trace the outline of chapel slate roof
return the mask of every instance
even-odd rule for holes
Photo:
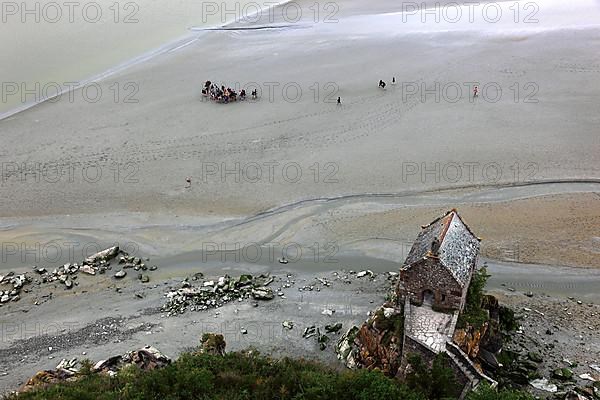
[[[480,239],[475,236],[458,215],[457,211],[453,209],[423,228],[414,243],[405,261],[404,266],[408,267],[417,262],[430,257],[438,257],[442,265],[446,267],[461,286],[466,286],[469,282],[471,273],[475,265],[480,245]],[[432,244],[436,238],[439,245],[436,255],[435,249],[432,253]]]

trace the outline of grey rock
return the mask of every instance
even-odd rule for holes
[[[259,300],[271,300],[274,298],[274,294],[272,289],[265,287],[257,287],[259,288],[252,289],[252,295],[254,299]]]
[[[339,332],[342,328],[342,323],[338,323],[340,322],[337,323],[332,325],[326,325],[325,328],[326,332],[329,333],[335,333]]]
[[[284,321],[283,320],[282,325],[283,327],[289,330],[293,329],[294,325],[295,324],[291,321],[286,321],[288,320]]]
[[[342,361],[348,368],[352,369],[356,369],[358,366],[357,358],[356,357],[358,350],[354,344],[354,340],[359,330],[358,326],[352,326],[345,334],[341,336],[337,343],[335,348],[338,359]]]
[[[359,278],[364,277],[368,275],[373,278],[374,274],[371,270],[363,270],[356,274],[358,275],[355,275]]]
[[[530,382],[530,385],[537,389],[545,391],[552,393],[558,392],[558,388],[555,384],[549,383],[548,379],[544,378],[540,378],[542,379],[537,379]]]
[[[537,363],[541,363],[543,360],[542,356],[539,353],[535,352],[529,352],[528,355],[529,360],[530,360]]]
[[[119,251],[119,247],[118,246],[114,246],[114,247],[109,248],[99,252],[89,257],[85,260],[88,263],[93,264],[100,261],[101,260],[109,260],[117,256],[117,255]]]
[[[316,336],[317,334],[317,328],[313,325],[314,326],[306,327],[304,331],[302,337],[307,339],[313,336]]]
[[[80,268],[80,271],[89,275],[96,275],[96,270],[92,267],[88,265],[85,265]]]
[[[573,371],[568,368],[560,368],[554,370],[552,376],[557,379],[562,380],[568,380],[572,379],[573,375]]]

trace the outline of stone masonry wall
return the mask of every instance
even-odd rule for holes
[[[425,364],[430,368],[435,358],[436,354],[425,346],[407,335],[404,335],[402,354],[400,366],[398,373],[403,380],[406,376],[407,368],[409,364],[408,360],[409,356],[415,354],[419,355]]]
[[[450,272],[445,267],[440,264],[439,259],[435,258],[427,258],[420,262],[413,265],[406,270],[401,270],[400,275],[401,286],[399,285],[400,290],[399,297],[402,298],[408,296],[413,304],[422,304],[424,291],[429,290],[434,294],[433,306],[438,309],[453,310],[460,310],[464,303],[464,298],[466,291],[455,281]]]

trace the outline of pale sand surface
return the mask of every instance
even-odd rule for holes
[[[0,237],[4,247],[2,270],[39,265],[55,267],[67,262],[77,262],[100,249],[116,244],[132,254],[142,254],[151,257],[164,266],[200,266],[214,261],[226,269],[230,264],[277,265],[277,258],[284,256],[297,263],[296,269],[322,271],[345,267],[359,268],[368,258],[383,270],[395,269],[403,262],[422,225],[434,219],[452,207],[456,207],[467,222],[482,239],[482,256],[489,259],[513,262],[597,268],[600,250],[600,196],[593,192],[576,192],[568,194],[550,194],[552,190],[544,189],[547,194],[531,196],[531,188],[519,189],[513,188],[511,193],[498,190],[442,193],[392,197],[363,197],[315,201],[277,209],[249,218],[209,219],[190,215],[140,214],[99,214],[22,219],[6,219]],[[564,190],[561,184],[555,190]]]
[[[41,2],[34,0],[27,0],[17,3],[5,3],[0,28],[0,52],[11,61],[0,64],[0,73],[3,83],[23,84],[31,93],[27,95],[23,105],[21,94],[9,95],[0,104],[0,117],[11,112],[15,109],[30,106],[46,97],[56,94],[56,88],[65,89],[73,83],[83,84],[89,81],[99,81],[105,74],[115,72],[135,62],[140,62],[152,55],[171,48],[170,41],[188,40],[196,36],[191,27],[220,25],[235,18],[235,14],[225,15],[224,9],[234,10],[237,4],[239,17],[245,16],[244,11],[249,1],[218,1],[220,10],[212,11],[208,2],[200,2],[184,0],[166,4],[150,0],[138,0],[134,2],[112,3],[101,3],[88,0],[71,4],[72,10],[65,3]],[[47,91],[35,91],[36,83],[40,88],[47,87]]]
[[[119,211],[174,211],[198,215],[246,215],[298,200],[355,193],[394,192],[491,183],[583,178],[598,179],[600,144],[597,133],[600,56],[590,50],[600,37],[596,28],[531,32],[526,30],[449,32],[413,33],[401,25],[385,34],[349,33],[358,24],[340,8],[338,24],[308,23],[278,30],[206,32],[190,45],[130,69],[104,82],[106,94],[113,83],[138,83],[137,104],[117,102],[108,94],[92,105],[77,96],[72,104],[65,98],[54,104],[45,104],[0,122],[3,137],[2,162],[59,164],[73,173],[36,181],[31,174],[8,178],[2,185],[3,205],[0,211],[4,217]],[[403,96],[401,84],[382,92],[375,85],[380,78],[390,81],[393,75],[401,82],[423,82],[429,90],[438,83],[495,82],[504,90],[499,102],[469,101],[466,87],[459,102],[436,101],[434,96]],[[199,91],[205,79],[234,83],[260,82],[264,93],[260,101],[224,105],[202,102]],[[249,162],[263,163],[278,162],[273,181],[267,179],[268,167],[262,167],[263,177],[256,184],[235,176],[203,175],[208,163],[216,163],[220,170],[249,168]],[[432,169],[439,162],[440,174],[402,176],[404,162]],[[456,182],[447,164],[476,163],[473,178],[464,173]],[[285,101],[281,88],[291,82],[302,88],[302,97],[295,103]],[[296,162],[303,175],[296,184],[282,177],[284,164]],[[324,102],[329,81],[338,86],[343,106]],[[524,85],[532,81],[538,86],[537,103],[524,103]],[[93,179],[98,165],[103,175],[94,184],[83,179],[84,170]],[[488,163],[498,163],[500,175],[481,172]],[[516,83],[522,88],[516,104],[510,87]],[[270,100],[267,82],[280,84]],[[184,190],[186,175],[193,178],[193,190]],[[121,174],[115,179],[112,162],[121,163]],[[316,103],[311,88],[316,82],[321,89]],[[319,163],[321,173],[315,184],[314,163]],[[373,27],[379,26],[381,15],[371,15]]]

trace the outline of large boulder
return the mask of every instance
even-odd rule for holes
[[[85,261],[89,264],[94,264],[101,261],[106,261],[110,260],[118,255],[119,251],[119,246],[114,246],[87,257]]]
[[[560,369],[555,369],[552,374],[553,378],[561,380],[569,380],[573,378],[573,371],[568,368],[558,368]]]
[[[171,359],[152,346],[146,346],[141,349],[129,352],[124,354],[111,357],[105,360],[101,360],[94,365],[93,370],[95,372],[105,373],[112,376],[124,367],[128,365],[135,365],[142,370],[152,370],[164,367],[171,363]]]
[[[259,300],[271,300],[274,298],[274,294],[272,289],[262,286],[260,287],[254,288],[251,293],[254,299]]]
[[[76,379],[73,374],[71,374],[63,370],[46,370],[38,372],[23,385],[19,390],[19,392],[26,392],[62,382]]]
[[[127,353],[122,357],[124,362],[130,364],[134,364],[143,370],[152,370],[164,367],[171,363],[171,359],[167,356],[161,353],[159,350],[152,346],[145,346],[144,348]]]
[[[354,341],[359,330],[358,326],[352,326],[345,334],[341,336],[337,343],[336,347],[336,351],[338,359],[342,361],[346,367],[352,369],[356,369],[358,365],[356,357],[357,355],[357,347]]]
[[[400,365],[400,358],[403,330],[403,317],[402,310],[397,308],[384,306],[379,309],[364,323],[359,327],[351,328],[338,342],[336,348],[338,358],[351,368],[359,367],[379,370],[389,376],[396,376]]]
[[[543,358],[539,353],[535,352],[531,351],[533,352],[529,352],[528,355],[529,360],[530,360],[536,363],[540,363],[543,362]]]
[[[548,379],[544,378],[539,378],[541,379],[537,379],[530,382],[530,385],[539,390],[540,390],[552,393],[557,393],[558,389],[557,385],[554,384],[549,382]]]
[[[82,265],[84,266],[80,267],[80,271],[89,275],[96,275],[96,270],[92,267],[88,265]]]

